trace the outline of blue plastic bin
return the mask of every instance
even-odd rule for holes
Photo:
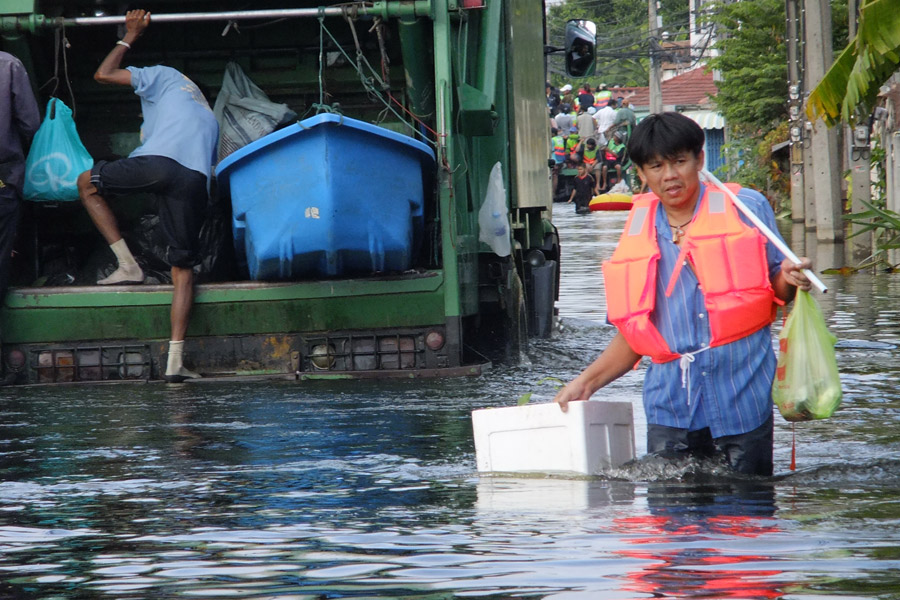
[[[333,114],[320,114],[265,136],[224,158],[215,170],[220,188],[231,194],[235,246],[239,260],[245,260],[251,280],[288,280],[320,276],[338,276],[409,269],[422,239],[425,184],[433,178],[434,154],[428,145],[374,125]]]

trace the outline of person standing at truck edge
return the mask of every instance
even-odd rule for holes
[[[605,133],[607,139],[611,139],[614,132],[617,131],[621,133],[623,139],[627,142],[636,124],[636,115],[630,107],[630,100],[624,99],[620,108],[616,112],[613,124]]]
[[[610,188],[608,175],[611,169],[616,175],[615,184],[623,180],[623,168],[625,161],[626,149],[625,145],[621,140],[621,136],[620,132],[615,132],[612,139],[606,146],[601,169],[601,188],[605,193]]]
[[[812,265],[807,257],[798,266],[788,259],[741,214],[725,192],[701,183],[699,175],[704,163],[702,128],[690,119],[673,111],[647,116],[635,129],[627,149],[640,177],[647,182],[651,193],[635,197],[622,236],[610,260],[603,263],[608,319],[619,331],[598,358],[560,391],[554,399],[565,412],[570,401],[587,400],[594,392],[631,370],[644,355],[653,359],[644,376],[643,401],[648,426],[647,453],[665,456],[722,456],[736,472],[767,476],[773,471],[773,404],[771,394],[776,364],[770,330],[776,306],[792,300],[797,288],[808,290],[812,286],[801,270]],[[777,232],[774,214],[767,200],[756,191],[727,184],[773,232]]]
[[[551,179],[552,197],[556,198],[559,176],[559,171],[564,165],[566,158],[566,138],[559,134],[558,129],[552,127],[551,148],[551,157],[554,162],[551,173]]]
[[[608,86],[604,83],[601,83],[598,87],[597,91],[594,95],[594,106],[599,110],[609,106],[611,98],[611,91],[608,90]]]
[[[577,126],[579,137],[582,141],[589,139],[596,139],[596,123],[593,117],[586,108],[581,108],[576,119],[575,124]]]
[[[143,10],[129,10],[126,15],[126,34],[113,48],[98,68],[93,78],[101,83],[130,86],[140,98],[144,122],[141,131],[141,145],[126,158],[110,162],[98,161],[91,170],[81,174],[78,179],[79,193],[84,206],[116,256],[118,267],[111,275],[98,281],[99,285],[143,282],[143,272],[123,239],[114,216],[105,198],[141,192],[153,194],[158,201],[160,225],[166,241],[166,257],[172,271],[173,295],[170,315],[171,335],[165,379],[169,382],[179,382],[200,376],[185,368],[183,362],[183,346],[193,300],[193,266],[199,262],[199,236],[209,198],[209,185],[218,135],[218,126],[212,111],[197,85],[177,70],[164,66],[120,68],[124,57],[150,24],[150,13]]]
[[[615,120],[616,112],[614,108],[608,104],[598,110],[597,110],[594,116],[597,123],[598,135],[598,141],[600,144],[604,144],[611,139],[611,135],[607,133],[612,127]]]
[[[560,112],[555,115],[555,119],[556,127],[562,132],[568,134],[571,128],[575,123],[575,116],[572,114],[570,105],[564,103],[560,105]]]
[[[577,127],[573,125],[570,129],[568,137],[566,139],[567,164],[570,168],[576,166],[580,159],[577,155],[577,149],[580,143],[580,139]]]
[[[27,151],[34,136],[40,125],[40,114],[26,70],[17,58],[0,50],[0,304],[4,299],[8,285],[12,250],[20,213]]]
[[[564,84],[560,89],[561,99],[561,103],[569,105],[571,111],[571,107],[575,104],[576,99],[572,91],[573,89],[571,84]]]
[[[558,90],[547,81],[545,85],[546,94],[547,102],[547,106],[551,113],[552,114],[558,107],[561,101],[560,95]]]
[[[577,97],[579,112],[586,112],[589,107],[593,106],[594,102],[594,96],[591,92],[590,84],[585,83],[582,87]]]
[[[586,167],[588,173],[592,176],[594,183],[593,196],[599,193],[599,185],[603,155],[603,150],[598,145],[594,137],[580,142],[576,150],[576,154],[578,158],[577,163],[579,164],[583,163]]]

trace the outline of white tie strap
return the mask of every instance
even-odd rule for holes
[[[687,403],[689,407],[691,403],[691,398],[690,379],[689,374],[690,366],[695,360],[696,355],[710,349],[710,346],[706,346],[695,351],[682,354],[679,360],[679,366],[681,370],[682,387],[687,389]]]

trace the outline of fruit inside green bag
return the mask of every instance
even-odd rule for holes
[[[828,330],[819,306],[808,292],[798,291],[793,308],[779,336],[779,350],[775,381],[773,385],[773,399],[785,419],[789,421],[800,421],[829,418],[841,402],[842,394],[834,347],[836,339]]]

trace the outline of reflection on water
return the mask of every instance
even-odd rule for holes
[[[839,269],[849,265],[845,260],[845,245],[840,243],[833,243],[822,241],[817,241],[815,230],[806,230],[804,224],[790,224],[782,221],[780,231],[783,237],[792,241],[791,248],[798,256],[808,256],[812,261],[817,272],[828,269]]]
[[[770,480],[735,479],[711,464],[639,460],[599,478],[485,478],[476,475],[469,413],[479,407],[509,405],[525,391],[549,399],[554,389],[536,384],[545,375],[571,379],[613,337],[605,318],[600,262],[611,253],[625,214],[601,212],[578,217],[561,207],[558,217],[564,253],[560,329],[553,339],[535,341],[521,366],[495,369],[482,378],[429,381],[100,386],[0,389],[0,598],[32,599],[129,598],[383,598],[526,597],[562,599],[703,598],[895,598],[900,588],[900,443],[898,377],[898,280],[889,275],[822,276],[831,291],[817,297],[836,336],[845,402],[833,419],[796,425],[798,472],[789,472],[792,426],[776,417],[776,476]],[[639,451],[647,431],[640,405],[641,370],[628,374],[601,393],[599,397],[633,402]]]

